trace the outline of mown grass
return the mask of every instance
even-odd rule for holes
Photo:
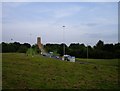
[[[101,65],[114,66],[118,66],[118,60],[120,60],[120,59],[86,59],[80,58],[76,58],[77,61],[80,62],[93,63],[91,64]]]
[[[47,89],[64,89],[62,88],[69,89],[94,89],[118,89],[118,63],[117,65],[118,60],[114,60],[114,59],[109,61],[105,60],[100,61],[92,59],[86,61],[85,58],[83,61],[86,62],[88,61],[92,63],[87,64],[83,64],[67,62],[41,56],[36,55],[36,56],[33,57],[29,56],[24,55],[26,54],[14,53],[4,53],[2,56],[2,82],[3,89]],[[81,59],[76,59],[79,60],[81,61]]]

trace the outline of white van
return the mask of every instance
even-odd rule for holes
[[[73,56],[68,55],[64,55],[64,60],[72,62],[75,62],[75,57]]]

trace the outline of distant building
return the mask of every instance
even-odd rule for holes
[[[42,46],[41,41],[41,37],[37,37],[37,44],[40,49]]]
[[[37,37],[37,44],[40,50],[41,50],[41,54],[45,54],[46,53],[41,42],[41,37]]]

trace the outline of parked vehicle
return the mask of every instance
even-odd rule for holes
[[[75,57],[73,56],[68,55],[64,55],[63,58],[65,61],[75,62]]]

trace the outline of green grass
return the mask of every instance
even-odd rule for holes
[[[86,60],[88,59],[76,58],[77,62],[81,62],[90,63],[98,65],[102,65],[111,66],[118,66],[118,60],[120,59],[90,59]]]
[[[38,88],[47,89],[64,89],[62,88],[69,89],[77,89],[75,88],[84,89],[118,89],[118,63],[117,65],[118,60],[115,59],[111,60],[104,60],[88,59],[89,60],[83,59],[77,59],[78,61],[91,62],[88,64],[83,64],[68,62],[58,60],[36,55],[36,56],[33,57],[29,56],[24,55],[26,54],[14,53],[4,53],[2,56],[2,80],[3,89],[14,89],[12,88],[19,89],[40,89]]]

